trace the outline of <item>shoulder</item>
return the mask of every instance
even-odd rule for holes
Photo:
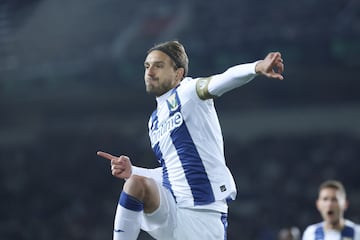
[[[355,237],[354,235],[354,240],[360,240],[360,225],[359,224],[355,224],[354,226],[354,230],[355,234],[354,232]]]
[[[194,90],[195,92],[196,81],[197,80],[191,77],[185,77],[180,83],[179,89],[184,90]]]
[[[317,222],[319,223],[315,223],[307,226],[305,230],[306,231],[314,231],[320,227],[324,226],[323,225],[323,222]]]
[[[196,99],[200,100],[200,99],[197,94],[196,87],[197,79],[195,79],[190,77],[186,77],[181,81],[180,85],[177,90],[179,94],[183,97],[189,98],[192,99]]]
[[[356,222],[354,222],[350,220],[346,219],[345,222],[345,226],[353,227],[355,229],[359,229],[360,227],[360,225],[355,223]]]

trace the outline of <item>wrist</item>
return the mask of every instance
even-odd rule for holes
[[[261,64],[263,61],[264,60],[260,60],[256,62],[255,65],[255,73],[257,74],[261,74],[262,70],[261,72]]]

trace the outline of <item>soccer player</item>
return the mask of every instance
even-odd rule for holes
[[[197,240],[201,239],[212,240],[226,239],[228,201],[236,198],[236,188],[233,177],[225,163],[223,144],[223,138],[214,104],[213,99],[250,81],[259,74],[267,77],[283,80],[282,73],[284,69],[283,60],[279,52],[270,52],[263,60],[234,66],[221,73],[209,77],[193,78],[187,76],[188,70],[188,58],[183,45],[176,41],[169,41],[156,45],[149,49],[144,63],[145,71],[144,75],[146,91],[156,97],[157,107],[149,119],[148,126],[151,145],[161,167],[154,169],[149,169],[133,166],[128,156],[114,156],[108,153],[99,151],[97,155],[111,160],[112,175],[125,180],[115,215],[113,240],[133,240],[137,238],[141,228],[156,239],[171,240]]]
[[[336,240],[340,239],[347,240],[360,240],[360,226],[344,218],[344,213],[348,206],[348,202],[346,196],[345,188],[341,182],[336,180],[327,180],[320,185],[319,190],[318,198],[316,202],[316,206],[322,217],[323,221],[319,223],[308,226],[305,230],[303,235],[302,240]]]

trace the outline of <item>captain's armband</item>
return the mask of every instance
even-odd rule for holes
[[[196,84],[196,89],[197,95],[198,95],[200,99],[204,100],[212,98],[214,98],[208,91],[208,86],[211,79],[211,77],[207,77],[209,78],[198,78]]]

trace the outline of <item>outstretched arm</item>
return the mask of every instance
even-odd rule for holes
[[[280,80],[284,79],[282,75],[284,68],[283,60],[279,52],[271,52],[262,60],[251,63],[242,64],[234,66],[226,70],[224,73],[211,76],[207,78],[197,78],[196,90],[198,95],[201,99],[207,99],[220,96],[226,92],[241,86],[249,82],[258,75],[263,75],[270,78],[275,78]]]

